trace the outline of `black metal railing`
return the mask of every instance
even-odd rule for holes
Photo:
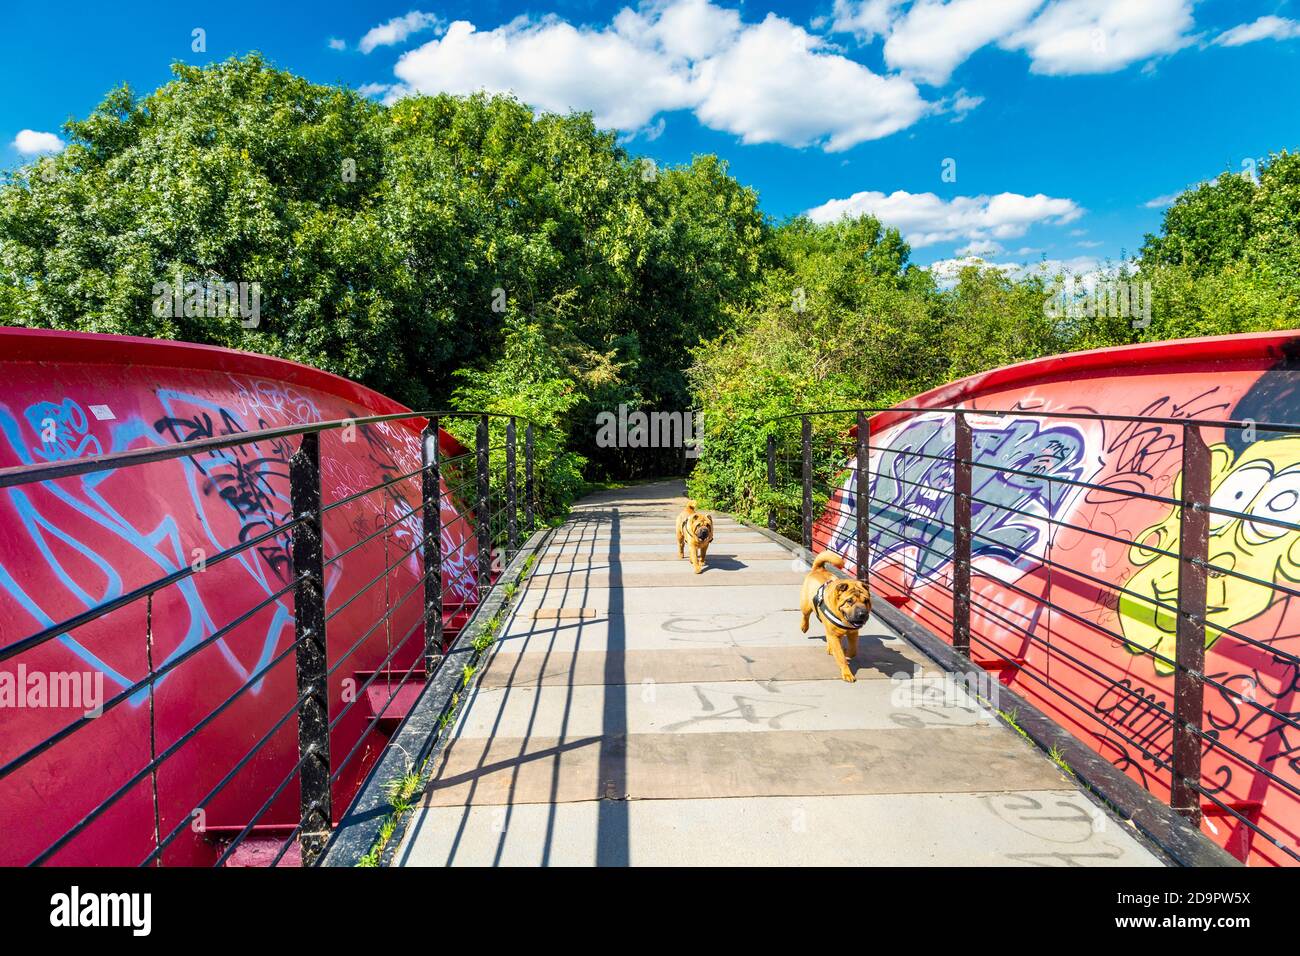
[[[1246,521],[1260,534],[1294,535],[1300,523],[1252,510],[1249,498],[1237,508],[1213,494],[1225,475],[1214,471],[1205,430],[1246,431],[1248,438],[1300,436],[1300,424],[994,409],[896,407],[799,412],[767,422],[767,525],[813,549],[816,538],[853,561],[857,578],[893,591],[899,605],[935,624],[957,652],[971,659],[973,644],[986,666],[1005,667],[1082,726],[1134,750],[1168,788],[1170,806],[1199,827],[1204,811],[1246,829],[1249,837],[1234,849],[1240,857],[1255,838],[1282,852],[1281,859],[1300,862],[1294,827],[1300,814],[1300,751],[1285,740],[1300,731],[1293,695],[1300,686],[1300,658],[1279,643],[1215,621],[1207,605],[1207,578],[1227,576],[1270,590],[1270,600],[1300,596],[1284,574],[1270,581],[1242,570],[1235,560],[1217,565],[1210,560],[1211,522]],[[983,454],[972,419],[1048,420],[1160,430],[1172,439],[1165,447],[1181,451],[1181,467],[1173,496],[1129,482],[1096,483],[1085,476],[1054,473],[1033,459],[1011,462]],[[1090,616],[1026,588],[1013,576],[993,577],[972,566],[973,554],[999,555],[1008,563],[1027,558],[1076,590],[1091,588],[1097,609],[1134,601],[1174,617],[1174,655],[1161,652],[1163,644],[1140,649],[1173,673],[1172,708],[1156,692],[1084,659],[1065,642],[1046,639],[1022,607],[998,606],[1000,588],[1019,605],[1046,612],[1114,645],[1133,647],[1132,638]],[[1175,594],[1139,592],[1074,563],[1057,560],[1052,538],[1032,554],[988,533],[988,522],[971,523],[973,506],[1020,518],[1178,561]],[[1162,547],[1167,541],[1138,540],[1112,531],[984,497],[979,493],[997,478],[1046,487],[1049,502],[1058,486],[1113,501],[1154,502],[1178,511],[1177,551]],[[1076,669],[1129,707],[1144,713],[1144,726],[1127,728],[1092,701],[1012,655],[972,623],[972,576],[986,583],[973,613]],[[1291,678],[1273,702],[1206,670],[1207,635],[1222,655],[1231,656],[1235,647],[1257,651]],[[939,415],[946,430],[943,455],[882,436],[889,428]],[[1278,736],[1269,756],[1251,757],[1230,744],[1225,727],[1206,710],[1206,686],[1238,714],[1239,739],[1255,743]],[[1231,798],[1220,769],[1209,765],[1212,754],[1246,767],[1253,776],[1252,795],[1266,789],[1273,805]],[[873,485],[884,472],[888,482],[918,490],[940,505],[913,515]],[[872,535],[873,522],[900,518],[926,530],[905,540]],[[909,584],[923,559],[951,570],[915,589]],[[919,477],[906,464],[930,462]],[[915,551],[912,573],[907,566],[907,550]],[[1131,770],[1127,755],[1115,763]]]
[[[7,863],[110,862],[72,852],[93,826],[118,812],[139,786],[147,787],[152,808],[152,844],[139,865],[164,865],[168,849],[184,838],[206,841],[210,862],[228,864],[246,843],[270,830],[272,847],[254,858],[257,864],[278,865],[296,848],[303,866],[317,862],[349,793],[343,781],[358,779],[357,763],[383,747],[374,735],[409,682],[431,678],[450,642],[447,625],[457,628],[536,528],[534,423],[492,412],[424,411],[337,420],[260,430],[58,462],[0,469],[0,490],[51,487],[70,478],[137,468],[147,482],[147,465],[184,459],[193,462],[227,449],[298,439],[286,471],[264,479],[287,483],[287,511],[265,531],[114,597],[14,640],[0,640],[0,665],[54,646],[53,642],[128,608],[144,608],[147,674],[103,701],[97,710],[1,752],[0,785],[54,788],[45,797],[64,806],[93,791],[84,779],[60,779],[44,769],[37,779],[23,780],[38,759],[78,745],[88,729],[140,693],[148,699],[148,759],[102,799],[90,797],[73,822],[26,859]],[[199,656],[281,601],[292,603],[293,638],[221,701],[160,750],[155,744],[160,720],[155,693],[162,679],[185,668],[203,667]],[[157,665],[153,659],[153,622],[170,587],[278,542],[289,546],[287,580],[261,600],[221,622],[187,648]],[[208,776],[222,775],[189,812],[167,827],[159,810],[161,772],[204,732],[292,660],[295,692],[264,726],[245,729],[253,745]],[[332,464],[321,436],[354,439],[359,428],[373,444],[369,460],[384,480],[323,502],[323,468]],[[358,541],[327,554],[326,517],[377,495],[384,497],[377,528],[358,531]],[[428,423],[419,433],[419,467],[399,473],[399,453],[374,454],[375,426],[399,421]],[[242,823],[213,830],[200,825],[201,810],[235,789],[261,802]],[[382,546],[381,569],[332,606],[327,579],[346,580],[347,558]],[[381,635],[387,651],[346,699],[331,702],[330,686]],[[443,424],[473,422],[476,439],[457,455],[442,454]],[[292,724],[297,728],[292,764],[267,763],[265,748]],[[360,610],[382,586],[384,611],[358,623],[354,612],[348,623],[361,633],[334,629],[343,612]],[[299,788],[295,823],[261,824],[269,813],[290,798],[294,780]],[[418,556],[414,584],[394,599],[389,591],[396,570]],[[392,533],[407,520],[420,524],[413,543]],[[473,541],[477,559],[464,569],[453,558]],[[444,535],[456,526],[465,533],[459,545],[445,550]],[[362,700],[371,702],[373,713],[360,722],[352,712]],[[491,445],[492,420],[504,422],[504,441]],[[7,833],[30,822],[0,820]],[[521,450],[524,470],[521,495],[517,472]],[[403,633],[392,633],[400,619],[408,625]],[[519,449],[518,423],[523,422],[523,449]],[[366,694],[379,683],[377,700]],[[462,596],[448,600],[448,587]]]

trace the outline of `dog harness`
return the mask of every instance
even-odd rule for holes
[[[821,585],[815,594],[813,602],[814,609],[820,621],[825,625],[828,621],[836,626],[846,630],[858,630],[854,626],[840,619],[830,608],[826,602],[824,593],[828,585],[833,582],[829,580]]]

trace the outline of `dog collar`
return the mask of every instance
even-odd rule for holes
[[[831,581],[827,580],[819,587],[814,597],[813,605],[818,617],[824,625],[829,620],[829,622],[845,630],[857,630],[852,625],[839,618],[830,608],[825,599],[824,592]]]

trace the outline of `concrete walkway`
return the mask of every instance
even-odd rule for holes
[[[697,577],[677,555],[672,521],[685,499],[680,481],[596,495],[583,500],[541,555],[439,762],[435,775],[395,857],[399,865],[1159,865],[1158,860],[1039,751],[985,713],[962,691],[940,686],[939,671],[907,643],[874,621],[864,630],[855,667],[857,683],[841,682],[815,620],[806,637],[798,629],[799,570],[782,546],[719,515],[707,570]]]

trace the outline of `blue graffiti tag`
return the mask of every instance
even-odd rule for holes
[[[997,427],[973,427],[972,511],[972,558],[996,558],[1025,572],[1040,564],[1047,535],[1047,518],[1058,518],[1077,489],[1056,479],[1078,480],[1083,473],[1087,441],[1074,425],[1047,425],[1036,418],[1002,420]],[[950,563],[952,554],[954,428],[950,417],[921,417],[896,430],[873,462],[870,489],[870,545],[874,561],[894,555],[908,563],[917,579],[931,579]],[[857,508],[856,475],[851,472],[845,486],[848,509]],[[853,534],[846,521],[837,531],[834,547],[847,548]]]
[[[206,472],[190,458],[181,459],[195,512],[214,552],[225,547],[210,525],[202,503],[201,476],[216,484],[220,499],[242,518],[241,539],[278,522],[288,506],[283,493],[271,492],[267,479],[288,462],[283,449],[276,448],[270,456],[258,458],[257,443],[242,454],[253,456],[251,466],[237,451],[214,453]],[[123,581],[115,566],[121,556],[102,554],[59,526],[42,512],[23,488],[10,488],[7,495],[26,534],[64,589],[83,607],[92,609],[123,594]],[[60,402],[39,401],[25,409],[20,419],[0,404],[0,432],[23,464],[60,460],[101,453],[100,441],[88,432],[87,416],[75,401],[66,398]],[[82,517],[107,531],[167,575],[187,565],[186,549],[179,528],[169,514],[151,532],[140,531],[99,493],[99,485],[116,473],[108,470],[83,477],[76,492],[54,481],[42,482],[40,487]],[[185,635],[159,666],[188,651],[216,628],[192,577],[174,584],[190,616]],[[292,613],[278,600],[266,629],[258,661],[246,669],[223,639],[217,643],[228,664],[244,679],[259,671],[271,658],[282,633],[292,623]],[[174,416],[150,427],[134,418],[111,425],[111,452],[122,451],[141,440],[167,445],[166,430],[172,442],[190,437],[176,434]],[[247,431],[230,412],[196,396],[161,390],[157,397],[170,414],[174,403],[185,403],[211,410],[222,423],[221,434]],[[44,628],[56,622],[4,566],[0,564],[0,586]],[[60,643],[121,688],[134,682],[82,645],[71,633],[60,634]],[[103,576],[99,587],[83,587],[51,546],[52,538],[91,563]],[[243,553],[236,558],[262,593],[269,595],[274,589],[263,565]],[[40,439],[40,444],[30,445],[23,435],[22,419]],[[147,697],[147,687],[132,695],[128,703],[138,705]],[[263,556],[277,573],[276,558],[284,546],[277,543],[277,554]],[[258,692],[260,681],[249,690]]]

